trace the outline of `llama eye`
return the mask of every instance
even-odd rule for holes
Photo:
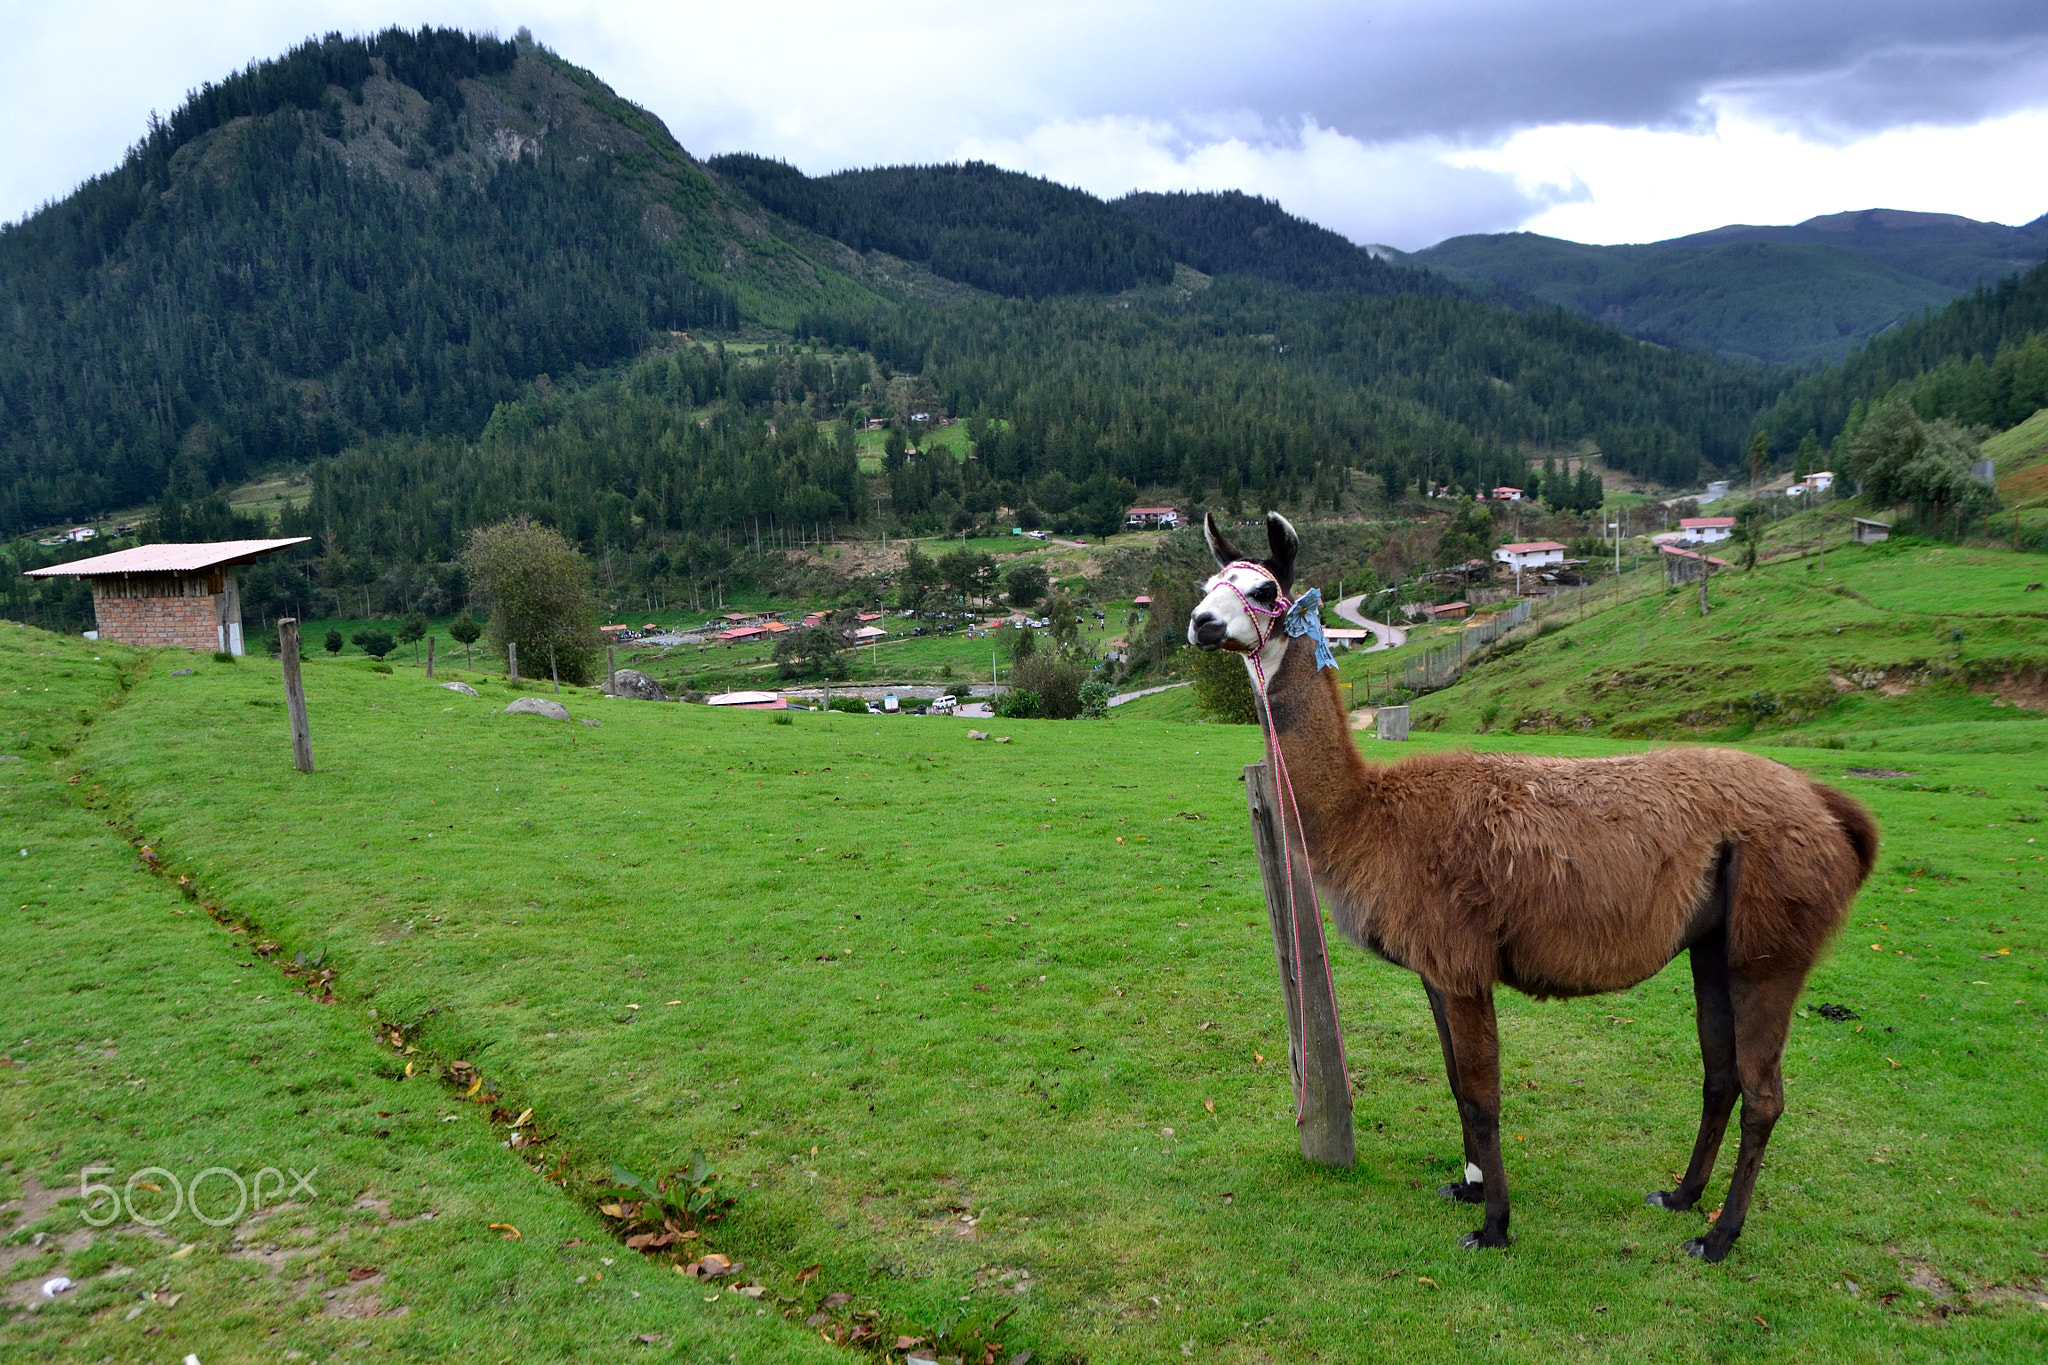
[[[1249,595],[1262,602],[1271,603],[1277,596],[1278,591],[1277,585],[1270,581],[1266,581],[1252,591]]]

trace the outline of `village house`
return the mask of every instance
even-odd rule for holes
[[[84,577],[91,582],[97,628],[93,638],[146,647],[175,647],[237,655],[244,653],[243,628],[235,567],[308,540],[309,536],[280,539],[144,546],[27,572],[30,577]]]
[[[1539,567],[1562,564],[1567,548],[1557,541],[1539,541],[1504,544],[1493,551],[1493,559],[1518,573]]]
[[[1422,606],[1422,614],[1432,622],[1463,619],[1470,610],[1470,603],[1461,601]]]
[[[1680,528],[1687,539],[1703,544],[1714,544],[1728,539],[1732,534],[1736,521],[1735,517],[1695,517],[1681,519]]]
[[[1515,487],[1501,486],[1492,490],[1492,497],[1497,501],[1518,502],[1523,500],[1524,490]]]
[[[1807,494],[1825,492],[1832,486],[1836,475],[1831,471],[1819,471],[1806,476],[1785,489],[1788,496],[1803,496]]]
[[[1852,518],[1852,540],[1858,544],[1874,544],[1888,540],[1891,528],[1890,524],[1864,518]]]
[[[1126,529],[1173,529],[1179,525],[1178,510],[1170,507],[1134,507],[1127,510]]]

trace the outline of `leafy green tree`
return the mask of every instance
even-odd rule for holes
[[[1195,697],[1198,708],[1213,721],[1234,724],[1254,724],[1257,720],[1255,696],[1241,656],[1220,650],[1213,651],[1197,650],[1192,652]]]
[[[1487,506],[1475,501],[1466,501],[1454,512],[1439,541],[1436,553],[1432,557],[1435,562],[1447,566],[1487,557],[1499,540],[1495,521]]]
[[[1081,648],[1081,623],[1078,611],[1068,593],[1063,589],[1057,589],[1047,598],[1043,609],[1055,650],[1060,654],[1071,657],[1079,655]]]
[[[773,652],[779,676],[787,680],[815,677],[837,680],[846,678],[850,673],[845,651],[850,640],[843,629],[829,622],[818,626],[801,627],[777,637]]]
[[[1043,566],[1035,562],[1025,561],[1013,565],[1003,577],[1004,589],[1011,604],[1020,610],[1029,611],[1043,600],[1050,586],[1050,578]]]
[[[1761,502],[1751,501],[1736,512],[1736,526],[1731,531],[1730,538],[1738,550],[1739,563],[1745,571],[1754,570],[1758,561],[1762,534],[1768,513]]]
[[[380,661],[395,648],[397,643],[391,633],[380,628],[368,628],[354,633],[350,638],[366,654]]]
[[[583,554],[556,532],[522,515],[506,522],[473,530],[461,562],[472,586],[491,606],[488,632],[495,647],[514,643],[534,668],[551,657],[562,678],[579,684],[591,681],[603,641],[595,625],[599,613],[589,566]]]
[[[450,636],[465,646],[465,668],[471,665],[471,645],[483,634],[483,627],[466,608],[455,619],[450,625],[449,630]]]
[[[997,577],[995,561],[991,555],[962,548],[950,552],[938,560],[936,568],[940,579],[962,603],[993,595]]]
[[[324,648],[331,654],[338,655],[343,648],[345,642],[341,632],[336,628],[330,628],[326,633],[324,640]]]
[[[913,541],[907,547],[904,566],[894,574],[893,591],[895,604],[899,609],[922,613],[930,608],[933,595],[944,580],[937,564]]]
[[[423,614],[416,611],[407,614],[402,623],[397,637],[400,642],[410,644],[414,647],[415,663],[419,661],[419,643],[427,634],[427,623]]]
[[[1854,435],[1842,442],[1843,468],[1861,483],[1864,495],[1877,507],[1910,504],[1919,518],[1938,530],[1945,519],[1987,513],[2000,505],[1995,491],[1972,474],[1971,463],[1978,458],[1978,444],[1969,432],[1947,417],[1925,423],[1903,399],[1889,398],[1869,408]]]

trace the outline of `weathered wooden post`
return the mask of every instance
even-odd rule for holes
[[[616,695],[616,676],[617,670],[616,665],[615,648],[607,644],[608,676],[606,691],[607,695]]]
[[[518,668],[517,649],[516,642],[507,640],[508,658],[508,680],[515,684],[520,681]]]
[[[306,773],[314,771],[309,725],[300,666],[300,638],[297,618],[281,618],[277,625],[295,768]]]
[[[1262,762],[1246,766],[1244,773],[1254,845],[1260,866],[1280,975],[1288,1027],[1291,1094],[1303,1097],[1298,1133],[1303,1158],[1324,1165],[1351,1167],[1356,1160],[1349,1083],[1344,1071],[1335,1002],[1306,854],[1297,830],[1291,834],[1293,891],[1290,909],[1287,860],[1283,851],[1281,806],[1269,764]]]
[[[426,677],[430,679],[434,678],[435,660],[435,637],[430,634],[427,638],[426,665],[425,663]]]
[[[558,670],[557,668],[555,647],[550,643],[549,648],[550,671],[554,694],[558,696],[560,691]]]

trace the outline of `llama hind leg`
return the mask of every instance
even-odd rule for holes
[[[1734,1009],[1737,1067],[1742,1090],[1741,1135],[1736,1165],[1720,1217],[1710,1232],[1683,1245],[1688,1254],[1713,1262],[1723,1259],[1743,1230],[1756,1181],[1771,1133],[1783,1110],[1782,1050],[1804,973],[1751,982],[1738,977],[1731,979],[1731,996]]]
[[[1503,1247],[1509,1245],[1509,1201],[1499,1134],[1500,1103],[1497,1029],[1491,990],[1481,995],[1446,997],[1445,1010],[1457,1078],[1455,1089],[1468,1143],[1482,1180],[1485,1211],[1483,1227],[1459,1239],[1466,1248]]]
[[[1696,1021],[1703,1062],[1702,1115],[1691,1160],[1678,1188],[1646,1195],[1645,1203],[1675,1212],[1694,1209],[1714,1169],[1738,1091],[1735,1026],[1727,969],[1725,933],[1716,932],[1711,938],[1693,945],[1689,952],[1696,997]]]
[[[1483,1186],[1470,1127],[1464,1115],[1458,1070],[1442,992],[1425,983],[1425,990],[1432,1012],[1453,1097],[1459,1108],[1465,1166],[1460,1179],[1439,1187],[1438,1193],[1446,1199],[1476,1204],[1484,1201]]]

